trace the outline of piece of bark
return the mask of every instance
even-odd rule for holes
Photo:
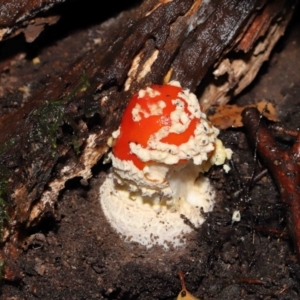
[[[5,223],[4,238],[7,241],[22,229],[35,224],[46,214],[55,214],[55,202],[66,181],[75,177],[81,177],[86,181],[92,176],[91,169],[108,149],[106,142],[112,131],[117,128],[123,111],[130,96],[141,88],[152,83],[160,83],[173,79],[180,81],[184,88],[188,88],[195,92],[197,88],[204,90],[208,83],[204,78],[212,68],[224,59],[228,53],[239,51],[239,45],[246,39],[253,49],[263,36],[257,35],[250,40],[249,32],[252,22],[270,6],[268,22],[281,24],[284,29],[291,15],[291,10],[285,11],[284,7],[290,7],[291,1],[276,0],[277,6],[264,1],[231,0],[227,1],[203,2],[196,0],[181,0],[163,1],[154,0],[142,2],[128,17],[127,23],[123,24],[117,37],[113,36],[109,46],[101,45],[71,66],[61,77],[50,83],[12,116],[8,115],[0,120],[0,180],[3,184],[0,196],[6,199],[9,221]],[[209,100],[204,106],[214,104],[214,100]],[[261,26],[265,28],[265,21]]]
[[[0,0],[0,41],[3,39],[10,38],[22,32],[25,34],[27,41],[31,42],[33,38],[29,31],[33,31],[33,27],[40,27],[34,29],[36,37],[38,35],[38,31],[41,32],[46,24],[51,25],[57,22],[59,18],[58,16],[49,16],[40,18],[36,18],[36,16],[47,11],[53,7],[53,6],[66,1],[67,0],[43,0],[39,1],[35,0]],[[30,34],[31,38],[27,38]]]
[[[241,34],[240,39],[234,49],[234,52],[230,52],[218,63],[213,71],[208,83],[200,97],[200,101],[205,109],[212,105],[222,105],[227,103],[233,96],[237,95],[252,82],[262,65],[269,57],[276,43],[283,34],[293,12],[293,3],[289,2],[291,9],[287,8],[288,3],[283,1],[274,1],[263,7],[260,13],[251,17],[249,27],[245,32]],[[285,16],[282,20],[279,11],[285,11]]]

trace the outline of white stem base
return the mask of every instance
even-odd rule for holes
[[[183,215],[197,228],[206,220],[201,212],[201,207],[204,212],[212,211],[214,202],[214,194],[208,179],[204,177],[196,181],[197,186],[197,190],[201,191],[201,195],[198,196],[199,201],[194,201],[193,205],[182,199],[177,200],[173,205],[167,205],[165,199],[158,203],[154,203],[150,198],[143,198],[135,193],[134,200],[131,194],[126,190],[126,186],[116,186],[113,178],[113,174],[109,174],[100,189],[100,201],[104,214],[113,228],[129,242],[137,242],[149,248],[155,245],[163,246],[167,250],[171,245],[177,247],[185,245],[186,240],[185,235],[193,231],[192,227],[186,224],[181,216]]]

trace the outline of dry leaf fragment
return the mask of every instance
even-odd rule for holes
[[[220,129],[226,129],[230,127],[241,127],[243,126],[241,118],[241,114],[243,110],[247,107],[256,107],[267,119],[271,121],[277,122],[280,120],[277,118],[276,109],[272,103],[265,100],[263,100],[253,104],[244,106],[230,105],[226,105],[217,107],[214,114],[208,117],[211,122],[215,126]]]
[[[200,300],[200,299],[195,297],[187,291],[185,284],[184,276],[182,271],[179,271],[178,275],[179,275],[181,283],[182,289],[177,297],[177,300]]]
[[[34,41],[40,34],[44,29],[45,26],[48,25],[52,25],[56,23],[57,23],[60,18],[60,16],[50,16],[48,17],[42,17],[34,19],[24,30],[23,28],[23,32],[25,36],[26,42],[30,43]]]

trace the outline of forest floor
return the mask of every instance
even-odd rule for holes
[[[175,299],[181,289],[178,271],[184,272],[188,290],[195,296],[203,300],[249,299],[300,299],[300,268],[286,226],[285,209],[271,176],[268,172],[250,188],[249,183],[255,164],[252,147],[248,144],[244,128],[223,130],[219,136],[226,146],[234,150],[233,160],[238,172],[233,170],[228,175],[219,167],[212,168],[208,174],[215,187],[217,195],[215,208],[201,228],[189,235],[186,247],[165,251],[159,247],[148,249],[137,244],[124,242],[109,225],[102,212],[99,202],[99,188],[110,168],[100,163],[93,168],[93,177],[87,186],[81,185],[80,178],[68,181],[57,202],[58,219],[48,218],[30,231],[22,247],[24,252],[14,261],[5,263],[21,271],[22,277],[16,281],[4,281],[0,298],[4,300],[41,299],[45,300],[64,299]],[[122,17],[114,18],[112,10],[110,17],[87,11],[75,7],[71,14],[64,13],[59,23],[47,29],[32,44],[27,44],[21,35],[0,45],[0,116],[13,111],[29,99],[31,94],[42,87],[52,77],[59,76],[70,63],[92,48],[95,43],[101,43],[107,34],[107,28],[120,21]],[[274,50],[270,61],[266,62],[255,81],[233,102],[242,105],[267,99],[274,103],[279,117],[283,124],[295,129],[300,127],[300,20],[295,17],[284,36]],[[241,221],[232,223],[232,215],[235,210],[241,211]],[[257,172],[264,170],[263,162],[256,165]],[[234,192],[241,190],[239,196]]]

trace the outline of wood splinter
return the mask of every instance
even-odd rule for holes
[[[248,133],[249,140],[255,145],[258,155],[263,159],[267,166],[277,185],[283,203],[286,205],[287,209],[286,213],[289,230],[294,242],[294,246],[299,260],[300,260],[300,132],[298,133],[294,143],[290,149],[284,150],[280,147],[271,133],[264,120],[256,108],[246,108],[242,113],[242,121]]]

